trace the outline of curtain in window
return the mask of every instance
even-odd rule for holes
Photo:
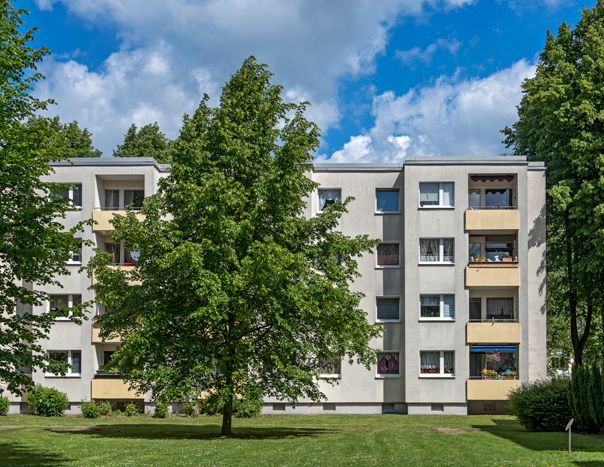
[[[377,298],[377,318],[380,320],[399,320],[399,298]]]
[[[382,352],[378,354],[378,374],[385,375],[399,375],[399,354],[394,352]]]
[[[119,190],[105,190],[105,200],[104,209],[109,210],[119,210]]]
[[[421,295],[420,299],[421,317],[426,318],[436,318],[440,317],[440,297],[437,295]]]
[[[443,259],[441,259],[445,262],[453,262],[454,260],[454,243],[453,239],[443,239]]]
[[[439,205],[439,183],[420,183],[420,206]]]
[[[475,321],[480,321],[481,319],[481,299],[479,298],[470,298],[469,306],[470,320]]]
[[[442,205],[447,206],[453,206],[454,204],[454,184],[452,183],[444,183],[442,184],[443,192],[443,196]]]
[[[377,248],[377,265],[399,265],[399,244],[379,244]]]
[[[440,372],[440,352],[436,351],[424,351],[420,353],[420,369],[421,373],[426,374],[435,374]]]
[[[439,261],[439,239],[420,239],[420,261],[425,262],[435,262]]]
[[[481,196],[480,189],[470,189],[468,193],[468,199],[469,207],[473,208],[477,208],[481,207]]]
[[[486,189],[485,192],[485,203],[486,207],[495,208],[510,207],[512,204],[512,189]]]
[[[454,318],[455,314],[454,295],[444,295],[443,298],[443,316],[446,318]]]
[[[144,197],[144,190],[124,190],[124,207],[129,207],[133,209],[138,209],[142,208],[143,201]]]
[[[444,373],[447,374],[453,375],[454,373],[454,352],[452,351],[445,351],[444,353],[443,351],[444,357]]]
[[[493,319],[510,320],[514,319],[514,306],[512,297],[505,298],[487,298],[487,319]]]
[[[337,189],[331,190],[320,189],[318,193],[319,195],[319,210],[322,211],[327,206],[341,201],[341,190]]]

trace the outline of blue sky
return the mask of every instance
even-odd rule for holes
[[[548,28],[555,31],[561,22],[577,23],[583,4],[590,8],[596,1],[522,0],[329,0],[18,0],[15,5],[31,10],[26,24],[40,27],[36,41],[54,52],[41,67],[48,79],[39,86],[37,94],[58,100],[50,112],[67,121],[76,120],[93,133],[95,145],[109,156],[132,122],[140,125],[156,121],[170,138],[177,136],[183,114],[192,112],[206,91],[216,104],[222,84],[247,56],[253,54],[275,73],[275,81],[284,85],[287,99],[311,101],[309,115],[324,131],[317,159],[348,162],[396,162],[408,155],[485,155],[506,153],[499,130],[515,121],[521,82],[532,74]]]

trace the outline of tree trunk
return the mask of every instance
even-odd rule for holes
[[[221,435],[228,436],[232,435],[232,427],[233,405],[233,393],[229,388],[228,395],[227,399],[224,404],[223,410],[223,414],[221,431]]]

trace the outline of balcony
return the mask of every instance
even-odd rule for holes
[[[520,274],[517,262],[511,262],[504,261],[500,262],[470,262],[465,271],[466,287],[519,287],[520,283]]]
[[[91,399],[101,399],[99,400],[116,399],[120,400],[127,399],[141,399],[145,396],[133,390],[129,389],[128,384],[121,379],[121,377],[114,375],[101,375],[99,374],[92,379],[91,384]]]
[[[482,208],[469,208],[465,213],[465,227],[466,231],[491,231],[514,230],[519,230],[520,224],[519,210],[515,207],[508,207],[504,209]]]
[[[516,379],[502,380],[492,379],[494,380],[484,379],[471,379],[467,381],[467,400],[486,400],[490,401],[495,400],[507,400],[510,391],[521,386],[521,381]]]
[[[466,340],[468,343],[483,344],[494,344],[502,342],[506,342],[518,345],[521,341],[521,325],[516,322],[506,322],[490,321],[488,322],[468,322],[466,329]]]
[[[116,343],[121,343],[123,339],[119,336],[112,338],[108,338],[104,340],[99,336],[100,332],[100,328],[97,324],[93,324],[91,330],[91,344]]]
[[[108,267],[112,269],[116,269],[124,271],[128,273],[134,270],[135,266],[136,265],[130,264],[112,264],[108,266]],[[142,281],[134,280],[129,280],[128,283],[130,285],[140,285]],[[93,274],[92,279],[92,285],[96,284],[97,282],[95,277]]]
[[[103,210],[95,209],[92,214],[92,218],[95,223],[92,227],[93,232],[105,232],[113,230],[113,226],[111,222],[114,216],[118,215],[125,216],[128,211],[122,210]],[[144,215],[140,213],[136,213],[136,216],[139,221],[144,221]]]

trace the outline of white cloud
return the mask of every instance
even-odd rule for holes
[[[432,60],[434,55],[439,49],[448,51],[451,55],[455,55],[461,46],[461,42],[454,38],[448,40],[440,39],[430,44],[424,49],[417,47],[405,50],[395,50],[395,56],[405,64],[408,65],[412,65],[417,62],[420,61],[428,65]]]
[[[155,118],[168,136],[175,137],[183,113],[193,111],[204,91],[216,98],[221,85],[249,54],[253,54],[276,74],[275,80],[312,102],[311,115],[324,129],[338,124],[340,116],[337,100],[338,83],[343,77],[361,75],[373,72],[375,56],[385,51],[389,30],[401,15],[419,15],[425,7],[446,9],[464,6],[473,0],[395,0],[387,2],[335,0],[321,3],[304,0],[252,0],[61,0],[69,11],[94,28],[97,23],[115,25],[122,41],[120,50],[111,55],[99,70],[89,70],[75,57],[66,62],[49,59],[44,68],[49,80],[41,88],[41,93],[55,98],[59,103],[56,111],[66,120],[77,120],[94,133],[96,145],[107,154],[120,142],[132,118]],[[51,9],[58,0],[35,0],[41,9]]]
[[[340,162],[390,162],[401,161],[408,155],[494,155],[505,152],[500,131],[504,127],[513,123],[517,119],[516,105],[520,102],[522,81],[534,75],[535,66],[522,59],[510,67],[483,78],[461,79],[457,76],[439,78],[433,86],[414,89],[401,96],[396,96],[391,90],[373,98],[374,126],[364,134],[353,136],[342,150],[334,152],[330,160]],[[324,154],[319,160],[329,160]]]

